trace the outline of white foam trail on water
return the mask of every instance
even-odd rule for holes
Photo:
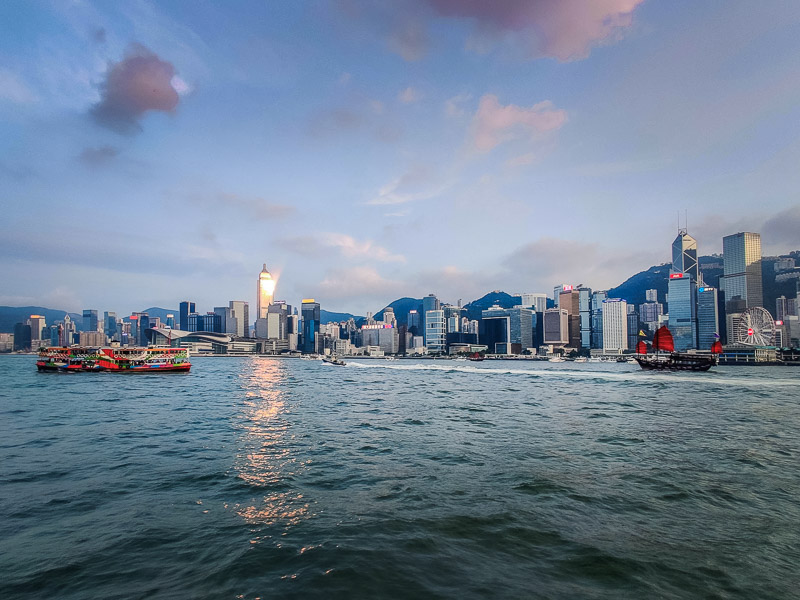
[[[480,367],[465,365],[413,364],[386,364],[381,361],[367,362],[350,361],[347,366],[362,368],[379,368],[395,370],[432,371],[446,372],[453,371],[468,374],[503,374],[574,379],[604,379],[612,381],[621,381],[649,383],[686,383],[694,385],[715,385],[749,387],[779,387],[800,385],[800,379],[785,378],[753,379],[732,376],[718,371],[703,373],[684,373],[678,372],[658,373],[643,371],[632,371],[616,372],[569,368],[538,369]]]

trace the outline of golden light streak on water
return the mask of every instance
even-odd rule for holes
[[[239,444],[241,450],[236,459],[235,469],[239,478],[252,486],[266,488],[281,486],[291,479],[302,466],[290,450],[291,440],[291,412],[281,388],[286,379],[286,369],[281,360],[255,359],[242,374],[247,391],[240,412],[242,439]],[[302,494],[291,491],[271,492],[246,504],[236,504],[232,510],[251,525],[276,525],[292,526],[309,517],[309,506]]]

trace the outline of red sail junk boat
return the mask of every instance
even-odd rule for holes
[[[717,364],[717,355],[723,351],[720,341],[715,341],[712,346],[710,355],[674,352],[674,338],[666,326],[662,326],[656,331],[652,343],[653,353],[648,354],[646,343],[641,340],[637,345],[637,353],[635,359],[643,369],[649,370],[692,371],[706,371]]]

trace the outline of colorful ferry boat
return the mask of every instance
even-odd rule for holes
[[[177,372],[188,372],[191,367],[187,350],[183,348],[159,347],[103,347],[99,348],[79,347],[50,347],[41,349],[36,365],[39,372],[98,372],[102,371],[134,373]]]

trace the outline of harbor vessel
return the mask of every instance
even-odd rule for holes
[[[191,367],[187,350],[183,348],[161,347],[103,347],[99,348],[83,347],[48,347],[40,350],[36,365],[39,372],[113,372],[136,373],[173,372],[188,372]]]
[[[710,354],[702,354],[675,352],[673,336],[667,326],[662,326],[656,331],[652,343],[653,353],[648,353],[646,342],[640,341],[637,345],[637,353],[635,357],[636,362],[645,370],[690,371],[707,371],[713,366],[717,364],[717,356],[722,350],[721,344],[717,341],[712,346]]]
[[[334,355],[332,356],[324,356],[322,360],[326,363],[337,366],[346,366],[346,362]]]

